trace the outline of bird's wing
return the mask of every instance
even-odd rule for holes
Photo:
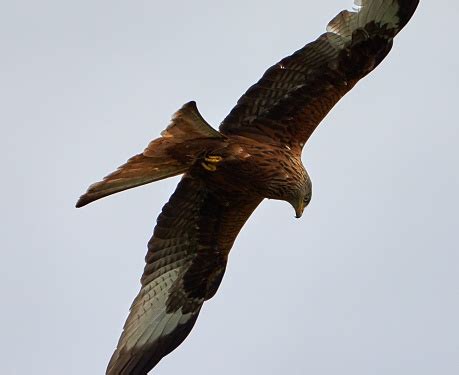
[[[240,229],[261,200],[231,197],[224,193],[213,192],[207,189],[203,181],[185,174],[174,193],[158,218],[153,236],[149,242],[144,273],[141,280],[142,286],[132,305],[119,342],[107,368],[107,375],[136,375],[145,374],[151,369],[166,355],[176,348],[186,337],[192,329],[204,301],[212,297],[219,286],[225,270],[228,253]]]
[[[417,7],[419,0],[355,0],[355,11],[342,11],[328,24],[327,31],[316,40],[281,61],[267,70],[261,79],[244,94],[220,126],[220,131],[225,134],[238,134],[296,147],[302,147],[320,122],[337,102],[362,78],[370,72],[381,62],[391,49],[393,37],[406,25]]]

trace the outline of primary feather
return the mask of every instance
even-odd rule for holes
[[[343,10],[329,22],[326,33],[270,68],[257,83],[248,89],[222,123],[219,132],[211,128],[198,112],[194,102],[188,103],[177,112],[162,137],[152,141],[143,153],[135,156],[113,173],[90,187],[77,203],[79,207],[110,194],[174,175],[185,173],[176,190],[160,214],[152,237],[149,242],[141,288],[132,305],[119,342],[107,368],[107,375],[144,375],[185,339],[194,325],[203,304],[216,293],[224,274],[229,252],[237,235],[248,218],[264,198],[279,199],[290,202],[299,218],[312,197],[311,181],[301,161],[302,148],[314,130],[329,111],[358,81],[372,71],[390,52],[395,35],[408,23],[418,4],[418,0],[356,0],[354,11]]]

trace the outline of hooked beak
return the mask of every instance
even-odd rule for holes
[[[302,199],[298,204],[298,205],[299,206],[295,207],[296,219],[301,218],[302,215],[305,207],[304,205],[304,201]]]

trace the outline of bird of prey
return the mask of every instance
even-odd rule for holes
[[[161,359],[180,345],[190,332],[204,302],[214,296],[223,278],[229,252],[238,233],[250,215],[265,198],[286,201],[292,205],[299,219],[311,198],[311,181],[301,161],[302,149],[317,126],[337,102],[362,78],[372,71],[391,50],[394,37],[411,19],[419,0],[356,0],[352,11],[344,10],[331,20],[324,34],[267,70],[260,80],[244,94],[221,124],[218,131],[212,128],[199,113],[195,102],[189,102],[175,113],[168,127],[139,154],[132,157],[117,170],[90,187],[76,204],[80,207],[100,198],[131,188],[181,174],[183,177],[159,216],[148,249],[140,291],[133,302],[119,342],[107,368],[107,375],[146,375]]]

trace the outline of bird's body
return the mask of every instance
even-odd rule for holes
[[[141,290],[133,303],[121,337],[107,369],[107,375],[144,375],[184,340],[193,327],[203,303],[215,294],[224,275],[229,252],[237,235],[250,215],[265,198],[282,200],[291,204],[299,218],[311,199],[312,190],[311,181],[301,161],[302,149],[317,126],[337,102],[362,78],[374,69],[391,50],[394,36],[407,24],[418,4],[418,0],[356,0],[357,8],[353,11],[342,11],[328,24],[327,31],[314,41],[273,66],[241,98],[216,131],[200,115],[194,102],[187,103],[177,112],[160,138],[153,140],[143,152],[133,157],[116,171],[90,187],[77,203],[77,208],[111,194],[183,173],[182,179],[160,215],[148,246]]]
[[[302,162],[300,152],[293,153],[291,147],[277,144],[269,144],[241,136],[231,136],[223,140],[218,144],[209,148],[202,158],[198,159],[190,170],[190,175],[197,176],[206,181],[206,185],[216,191],[223,188],[228,193],[241,194],[247,196],[280,200],[292,202],[304,185],[304,195],[311,194],[310,181]],[[221,158],[215,165],[214,173],[208,173],[207,164],[214,165],[205,160],[213,157],[217,160]],[[272,168],[271,160],[280,160],[276,168]],[[238,170],[239,174],[234,174],[234,170]]]

